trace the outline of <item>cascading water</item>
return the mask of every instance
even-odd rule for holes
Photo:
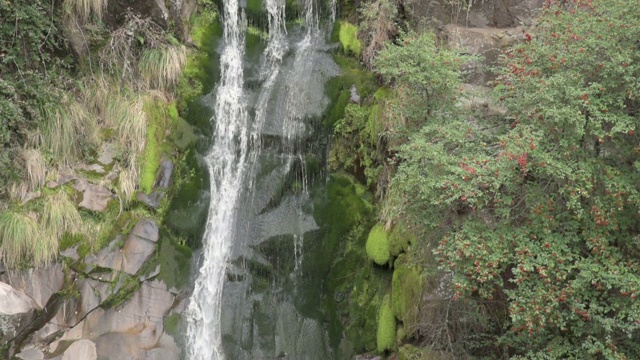
[[[211,175],[211,203],[203,243],[202,263],[189,306],[187,350],[190,360],[229,359],[324,359],[337,358],[335,344],[329,344],[323,320],[310,317],[301,306],[315,300],[301,299],[305,292],[296,290],[305,274],[305,235],[319,230],[310,209],[312,205],[309,188],[311,182],[306,163],[307,158],[323,157],[324,151],[310,155],[313,131],[310,120],[320,118],[329,102],[324,92],[324,84],[329,78],[338,74],[339,69],[328,53],[319,21],[317,0],[301,0],[303,25],[287,31],[285,20],[285,0],[263,0],[268,28],[267,44],[261,43],[262,55],[259,59],[251,56],[244,57],[245,19],[238,0],[224,0],[224,40],[221,57],[221,82],[216,89],[214,109],[215,133],[213,146],[206,159]]]
[[[245,172],[245,162],[248,146],[248,120],[244,90],[244,75],[243,70],[245,19],[237,0],[225,0],[224,5],[224,48],[220,59],[221,65],[221,81],[217,88],[214,113],[215,127],[213,146],[205,157],[210,175],[210,185],[211,199],[203,244],[203,259],[188,309],[187,343],[190,360],[224,359],[220,329],[221,298],[226,269],[226,264],[230,246],[233,241],[236,216],[235,208],[239,197],[242,182]]]

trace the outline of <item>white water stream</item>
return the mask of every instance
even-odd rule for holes
[[[303,0],[304,31],[299,41],[292,45],[294,53],[286,71],[282,65],[290,47],[285,21],[285,0],[265,0],[264,4],[268,17],[269,36],[259,64],[257,76],[260,86],[255,93],[256,97],[251,101],[245,88],[244,77],[246,18],[238,0],[224,0],[223,5],[223,45],[220,60],[221,78],[215,93],[213,122],[215,127],[213,145],[205,159],[210,173],[210,206],[204,235],[202,260],[187,313],[187,351],[189,360],[225,360],[222,339],[222,298],[231,249],[237,239],[236,228],[244,190],[255,188],[255,172],[261,152],[263,127],[275,113],[268,114],[273,100],[279,101],[278,105],[282,110],[276,118],[282,119],[281,126],[285,163],[283,177],[291,170],[294,160],[301,163],[301,188],[304,199],[309,197],[306,167],[301,145],[307,129],[306,119],[311,104],[321,104],[323,97],[318,95],[318,86],[309,86],[318,79],[317,54],[324,41],[320,30],[316,0]],[[305,226],[302,210],[298,209],[297,228],[292,232],[294,240],[295,275],[301,276]],[[323,70],[324,76],[332,76],[334,70]],[[248,115],[252,102],[255,116]],[[281,95],[277,95],[279,85]],[[332,7],[332,20],[335,11]]]
[[[245,173],[249,136],[248,131],[249,127],[244,90],[244,78],[243,63],[245,43],[246,18],[237,0],[225,0],[223,4],[224,38],[224,47],[220,58],[221,68],[221,78],[216,93],[213,119],[215,128],[213,146],[205,157],[210,176],[210,190],[211,194],[209,212],[203,242],[203,261],[197,277],[188,310],[187,345],[189,360],[224,360],[220,327],[221,308],[220,304],[226,269],[226,264],[231,244],[233,243],[236,214],[235,208],[240,194],[241,186]]]

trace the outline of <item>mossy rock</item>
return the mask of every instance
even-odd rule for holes
[[[388,263],[391,256],[389,248],[389,240],[388,235],[381,224],[376,224],[371,230],[368,237],[366,245],[366,252],[369,258],[374,262],[379,265],[384,265]]]
[[[391,305],[391,299],[389,295],[386,295],[383,300],[382,304],[379,311],[377,334],[377,351],[380,353],[393,349],[395,345],[396,335],[396,319],[393,313]]]
[[[362,52],[362,45],[358,37],[358,30],[357,26],[350,23],[346,21],[340,21],[339,24],[338,37],[341,45],[346,54],[352,54],[359,58]]]
[[[178,117],[174,123],[173,129],[171,132],[170,139],[179,150],[184,150],[195,143],[197,139],[193,128],[187,121],[180,117]]]
[[[406,228],[403,224],[397,224],[392,230],[389,235],[389,247],[391,255],[392,256],[396,257],[402,253],[406,252],[408,250],[409,246],[414,240],[413,236]]]
[[[175,287],[179,289],[187,284],[189,279],[192,251],[184,242],[174,238],[167,233],[162,235],[157,256],[157,260],[160,266],[160,272],[157,277],[164,281],[169,288]]]
[[[425,283],[418,266],[411,265],[405,255],[401,255],[395,262],[395,268],[392,279],[392,306],[394,315],[403,322],[405,329],[413,329],[418,320]],[[410,331],[407,331],[407,335],[412,335]]]

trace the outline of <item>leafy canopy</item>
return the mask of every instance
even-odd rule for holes
[[[524,41],[505,53],[501,61],[500,76],[495,90],[510,114],[507,118],[489,119],[463,113],[461,107],[439,106],[432,99],[450,99],[455,92],[445,74],[437,74],[426,57],[421,63],[414,60],[419,54],[410,52],[409,45],[391,48],[379,58],[389,59],[402,53],[403,61],[378,62],[386,78],[395,78],[398,93],[408,88],[407,99],[422,99],[419,104],[408,100],[398,105],[399,113],[423,118],[423,126],[398,153],[401,163],[393,182],[386,210],[391,216],[406,219],[428,231],[427,241],[437,241],[440,267],[454,273],[454,298],[497,300],[508,310],[509,324],[499,338],[510,354],[526,358],[627,359],[640,358],[639,336],[640,316],[640,234],[639,206],[640,167],[637,128],[640,117],[640,54],[637,41],[640,37],[640,7],[638,1],[592,0],[548,2],[531,32],[524,35]]]

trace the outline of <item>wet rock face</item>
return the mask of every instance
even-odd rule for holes
[[[427,19],[437,25],[456,24],[469,27],[485,27],[506,28],[526,24],[533,16],[536,10],[543,6],[544,0],[470,0],[472,6],[467,9],[467,0],[446,2],[435,0],[406,0],[405,5],[405,10],[412,21],[416,22]]]

